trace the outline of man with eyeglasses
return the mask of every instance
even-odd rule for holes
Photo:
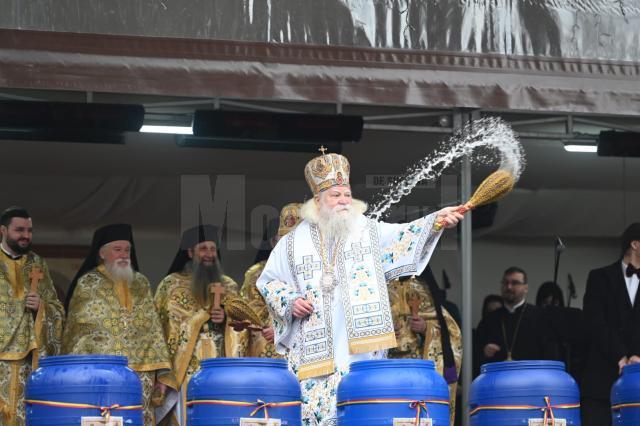
[[[523,269],[513,266],[506,270],[501,281],[501,293],[504,305],[503,307],[489,314],[479,323],[478,330],[479,342],[482,354],[482,363],[502,361],[542,359],[555,358],[556,353],[549,337],[550,329],[546,325],[549,321],[543,316],[543,311],[533,305],[526,303],[526,297],[528,290],[527,275]]]

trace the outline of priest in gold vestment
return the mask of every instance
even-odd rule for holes
[[[250,331],[247,352],[247,356],[252,357],[275,358],[282,358],[282,355],[278,354],[274,345],[274,332],[272,324],[272,320],[268,308],[264,299],[256,287],[256,283],[266,264],[266,259],[253,265],[246,271],[243,285],[241,289],[241,294],[249,303],[252,308],[260,317],[262,321],[261,324],[265,327],[260,331]],[[280,214],[279,224],[276,235],[269,240],[272,247],[285,235],[294,228],[296,224],[300,221],[300,203],[290,203],[283,207]]]
[[[397,347],[389,350],[389,358],[403,358],[426,359],[434,361],[437,370],[445,379],[449,385],[450,401],[451,425],[454,420],[457,380],[460,372],[462,357],[462,345],[460,328],[453,318],[442,305],[438,292],[441,291],[433,283],[427,284],[424,277],[431,272],[428,267],[420,278],[413,276],[394,280],[389,283],[389,295],[394,325],[396,331]]]
[[[186,390],[190,378],[199,369],[201,361],[208,358],[244,356],[246,351],[246,331],[237,332],[228,325],[229,321],[223,309],[215,306],[215,293],[217,285],[211,283],[219,283],[219,302],[222,307],[226,297],[238,296],[238,286],[234,280],[222,273],[219,256],[217,228],[211,225],[200,225],[184,232],[180,247],[167,276],[160,282],[155,295],[155,305],[159,314],[180,392],[175,398],[167,398],[162,407],[157,410],[158,417],[164,417],[162,424],[171,425],[185,425],[185,416]]]
[[[150,285],[146,277],[139,272],[131,227],[125,224],[114,224],[98,229],[94,234],[91,250],[71,285],[66,300],[68,312],[64,335],[62,353],[67,354],[102,354],[128,356],[128,366],[137,373],[142,383],[145,426],[156,425],[152,401],[152,394],[164,394],[171,388],[177,388],[171,368],[171,364],[161,325],[153,303]]]
[[[0,215],[0,232],[2,236],[0,255],[0,426],[21,426],[25,424],[25,414],[24,393],[26,381],[33,368],[37,366],[39,357],[58,354],[60,349],[64,312],[53,285],[46,262],[31,250],[32,228],[32,221],[27,211],[19,207],[10,207]]]

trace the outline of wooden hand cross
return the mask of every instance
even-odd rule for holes
[[[419,309],[421,302],[421,300],[419,296],[415,296],[408,301],[409,307],[410,305],[411,314],[413,318],[417,318],[419,315]]]
[[[39,282],[44,276],[44,275],[40,268],[36,266],[34,266],[31,271],[29,275],[30,280],[30,291],[33,293],[37,293],[37,290]]]
[[[210,284],[209,289],[209,293],[213,295],[213,306],[211,306],[215,309],[220,309],[221,305],[221,299],[222,297],[225,293],[225,288],[218,282]]]

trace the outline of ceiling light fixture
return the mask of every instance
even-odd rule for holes
[[[571,143],[567,143],[563,146],[567,152],[571,152],[592,153],[596,153],[597,151],[597,145],[593,144],[585,144]]]
[[[175,134],[193,135],[193,131],[191,126],[171,126],[149,125],[144,125],[140,128],[140,132],[149,133]]]
[[[597,143],[597,135],[576,134],[571,138],[567,138],[562,140],[564,147],[567,152],[590,153],[597,153],[598,148]]]

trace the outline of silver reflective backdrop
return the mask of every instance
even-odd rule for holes
[[[458,52],[491,53],[545,57],[640,61],[640,0],[469,0],[449,1],[425,0],[120,0],[0,0],[0,28],[213,39],[282,43],[376,47]]]

